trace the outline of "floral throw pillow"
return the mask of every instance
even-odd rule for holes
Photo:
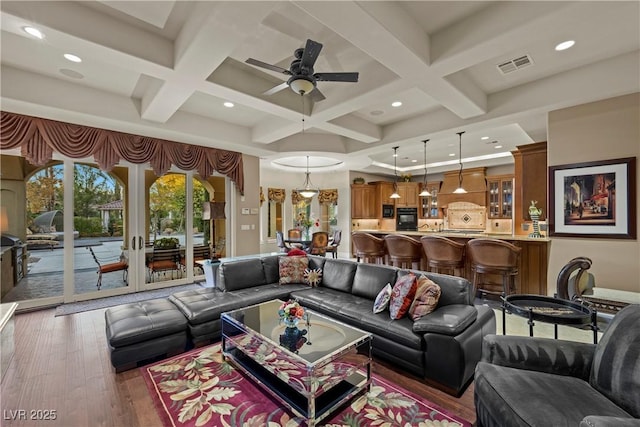
[[[419,279],[415,298],[409,310],[409,316],[415,321],[423,316],[432,312],[436,308],[441,294],[441,290],[440,286],[422,274]]]
[[[374,313],[381,313],[387,308],[389,304],[392,291],[391,283],[388,283],[379,293],[374,301],[373,310]]]
[[[318,268],[319,269],[312,269],[306,268],[303,273],[304,283],[312,287],[316,287],[319,286],[322,280],[322,270]]]
[[[308,258],[305,256],[294,256],[290,257],[279,257],[279,283],[281,284],[304,283],[304,272],[308,267]]]
[[[391,319],[396,320],[402,318],[408,311],[414,299],[417,288],[417,280],[415,274],[410,273],[397,280],[392,290],[389,308]]]

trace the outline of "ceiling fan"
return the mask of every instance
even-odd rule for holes
[[[289,70],[281,67],[263,62],[252,58],[246,59],[246,63],[290,76],[292,76],[287,81],[265,92],[264,95],[271,95],[282,90],[288,86],[295,92],[304,95],[310,93],[313,100],[317,102],[325,99],[324,95],[316,88],[318,81],[358,82],[359,72],[314,73],[314,65],[318,57],[323,46],[321,43],[308,39],[304,48],[299,48],[295,50],[294,55],[295,59],[291,62]]]

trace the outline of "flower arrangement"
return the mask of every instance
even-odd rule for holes
[[[305,212],[299,212],[296,221],[295,226],[303,229],[307,229],[309,228],[314,224],[312,220],[309,217],[308,219]]]
[[[409,173],[405,174],[403,174],[401,175],[401,179],[405,182],[410,182],[412,175]]]
[[[285,323],[285,324],[289,323],[294,324],[305,317],[305,310],[297,301],[293,300],[289,300],[282,303],[278,311],[279,316]]]

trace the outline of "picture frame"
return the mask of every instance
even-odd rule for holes
[[[549,236],[619,239],[637,239],[637,227],[636,206],[637,202],[636,177],[636,157],[625,158],[552,166],[548,167],[549,199],[549,210],[548,214]]]

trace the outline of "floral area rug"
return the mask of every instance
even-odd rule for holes
[[[220,343],[208,347],[200,348],[160,362],[140,368],[158,412],[165,426],[276,427],[306,426],[305,420],[296,417],[233,366],[222,359]],[[471,427],[471,424],[410,392],[394,385],[374,375],[371,391],[356,397],[350,404],[339,409],[327,418],[320,425],[331,427],[343,426],[358,427],[363,426],[402,427],[453,426]]]

